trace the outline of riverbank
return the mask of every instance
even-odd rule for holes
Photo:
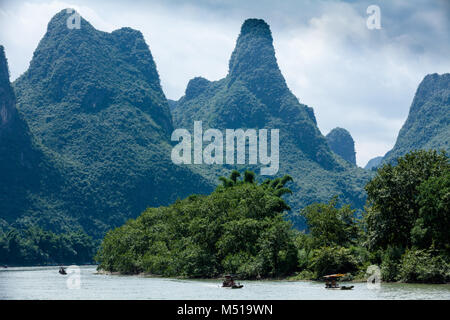
[[[103,270],[97,270],[95,274],[101,275],[118,276],[132,277],[151,278],[170,279],[174,280],[197,281],[215,281],[219,282],[223,281],[223,276],[219,277],[205,278],[200,278],[174,277],[166,277],[159,275],[152,274],[143,272],[136,274],[123,274],[119,272],[111,272]],[[236,281],[274,282],[305,282],[324,283],[324,280],[312,279],[306,279],[298,278],[297,275],[290,275],[290,276],[274,278],[246,279],[240,279],[239,277],[235,277]],[[351,276],[353,275],[349,274],[342,278],[340,282],[345,283],[367,283],[367,278]],[[394,282],[390,282],[380,281],[380,283],[389,284],[398,284],[441,285],[450,285],[450,283],[415,283],[398,281]]]

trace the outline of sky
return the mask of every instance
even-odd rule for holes
[[[373,157],[382,156],[394,146],[400,128],[406,119],[416,88],[427,73],[450,73],[450,0],[374,0],[352,1],[322,0],[286,0],[282,1],[254,0],[165,0],[143,1],[42,1],[0,0],[0,44],[5,45],[12,81],[26,71],[35,49],[46,30],[47,24],[53,15],[65,8],[74,8],[97,29],[108,32],[124,27],[131,27],[142,32],[155,60],[164,92],[169,99],[177,100],[183,95],[188,81],[199,75],[211,80],[218,80],[227,75],[229,60],[243,21],[248,18],[262,18],[271,26],[278,63],[290,89],[301,102],[313,108],[321,131],[325,135],[335,127],[347,128],[355,141],[357,164],[362,167]],[[368,29],[366,20],[372,15],[366,11],[371,4],[380,7],[380,29]]]

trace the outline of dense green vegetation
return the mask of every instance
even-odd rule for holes
[[[338,197],[334,197],[327,203],[314,203],[299,211],[308,224],[305,232],[296,231],[283,217],[283,213],[290,209],[281,196],[292,192],[284,185],[293,179],[289,176],[266,180],[259,184],[252,172],[246,171],[241,181],[239,172],[233,171],[229,178],[220,177],[222,184],[209,196],[193,195],[168,207],[150,208],[135,220],[130,220],[123,226],[109,232],[105,238],[97,255],[101,269],[131,274],[142,272],[167,276],[198,277],[215,277],[225,273],[234,273],[243,278],[276,277],[293,275],[292,279],[319,279],[326,274],[347,273],[349,278],[364,278],[367,268],[374,264],[380,266],[384,281],[426,282],[440,283],[450,281],[450,251],[449,240],[450,218],[450,163],[446,154],[433,151],[415,151],[398,160],[398,165],[385,164],[366,186],[368,201],[362,216],[348,205],[340,205]]]
[[[383,253],[382,262],[382,273],[386,279],[391,280],[438,282],[448,281],[450,276],[450,237],[450,166],[448,156],[444,153],[423,150],[412,152],[397,160],[398,164],[394,166],[388,164],[379,169],[376,177],[366,186],[369,202],[364,218],[366,227],[365,242],[369,250],[377,250]]]
[[[141,272],[169,276],[198,277],[214,277],[224,273],[236,273],[245,278],[272,277],[287,275],[295,270],[297,262],[297,251],[294,244],[291,224],[283,219],[282,213],[289,208],[280,195],[291,192],[284,185],[292,179],[287,176],[259,184],[255,181],[253,173],[246,171],[243,180],[238,179],[239,173],[235,170],[229,178],[221,178],[222,184],[211,195],[205,196],[194,195],[179,201],[168,207],[150,208],[135,220],[131,220],[121,227],[109,232],[104,239],[97,257],[100,263],[99,268],[109,271],[118,271],[124,273],[136,273]]]
[[[440,249],[449,249],[448,237],[450,234],[448,230],[449,225],[448,198],[448,187],[450,167],[446,154],[440,154],[435,151],[416,151],[399,158],[396,167],[388,164],[379,169],[375,178],[366,185],[370,207],[366,211],[368,243],[370,247],[405,246],[417,245],[421,247],[433,246]]]
[[[356,165],[356,154],[354,145],[354,141],[352,137],[349,132],[345,129],[337,127],[330,131],[326,136],[327,142],[333,152],[340,156],[345,160],[351,164]]]
[[[307,233],[298,233],[296,239],[296,243],[299,250],[299,265],[300,271],[296,278],[303,279],[318,279],[325,275],[335,273],[356,273],[366,267],[367,261],[368,251],[360,245],[361,227],[359,222],[355,215],[355,210],[351,209],[350,205],[339,206],[338,197],[334,197],[327,203],[319,203],[313,204],[301,210],[300,214],[306,218],[307,224]]]
[[[377,171],[377,175],[367,184],[368,202],[362,217],[357,220],[349,206],[337,207],[337,200],[333,199],[327,204],[314,204],[301,211],[306,218],[309,232],[299,237],[297,241],[301,243],[300,264],[304,269],[297,278],[318,278],[328,273],[341,272],[351,272],[354,276],[363,277],[367,266],[374,264],[380,266],[383,280],[388,281],[423,282],[434,282],[438,283],[450,281],[450,248],[449,243],[450,231],[450,163],[446,154],[433,151],[416,151],[399,158],[396,166],[387,163]]]
[[[4,230],[0,229],[0,265],[36,265],[59,264],[79,264],[92,263],[92,258],[95,252],[96,246],[92,238],[81,232],[71,232],[62,234],[58,234],[35,227],[20,230],[13,228],[8,228]]]

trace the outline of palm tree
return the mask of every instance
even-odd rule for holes
[[[225,188],[231,187],[242,183],[255,183],[255,173],[251,171],[247,170],[244,173],[244,179],[242,180],[238,180],[238,177],[241,177],[240,171],[234,170],[231,173],[229,178],[223,177],[224,176],[219,177],[219,179],[222,183]]]
[[[244,173],[244,182],[247,183],[254,183],[255,181],[255,173],[251,171],[247,170]]]
[[[260,185],[264,186],[269,189],[272,189],[273,193],[277,196],[281,197],[282,195],[287,194],[287,193],[292,194],[292,192],[289,188],[285,187],[286,183],[293,181],[292,177],[290,175],[286,175],[280,178],[279,177],[272,180],[268,179],[267,179]]]
[[[224,188],[232,187],[234,184],[232,180],[227,178],[223,176],[220,176],[219,179],[221,181]]]
[[[263,183],[259,184],[267,189],[271,189],[274,195],[280,197],[286,193],[292,194],[292,192],[289,188],[285,187],[286,183],[293,181],[292,177],[289,175],[284,175],[286,176],[276,178],[272,180],[267,178]],[[232,187],[239,184],[246,183],[250,183],[252,184],[256,182],[256,176],[254,172],[247,170],[244,172],[244,176],[243,180],[237,180],[241,175],[238,170],[233,170],[231,173],[229,178],[222,176],[218,178],[222,183],[223,187],[227,188]]]
[[[237,178],[241,176],[242,175],[238,172],[240,171],[234,170],[233,170],[230,175],[230,179],[234,182],[235,185],[237,182]]]

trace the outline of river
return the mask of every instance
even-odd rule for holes
[[[441,299],[450,300],[450,285],[405,284],[391,283],[382,283],[378,289],[369,289],[366,283],[351,283],[356,287],[352,290],[326,290],[323,283],[307,281],[292,282],[288,281],[241,281],[245,288],[235,290],[221,288],[219,280],[184,280],[136,276],[127,276],[96,274],[96,266],[81,266],[79,276],[75,273],[64,275],[58,274],[58,267],[12,267],[0,270],[0,300],[9,299],[112,299],[116,300],[137,299],[227,299],[243,300],[254,299],[258,300],[271,299],[280,300],[303,299],[356,299],[360,300],[371,299]]]

